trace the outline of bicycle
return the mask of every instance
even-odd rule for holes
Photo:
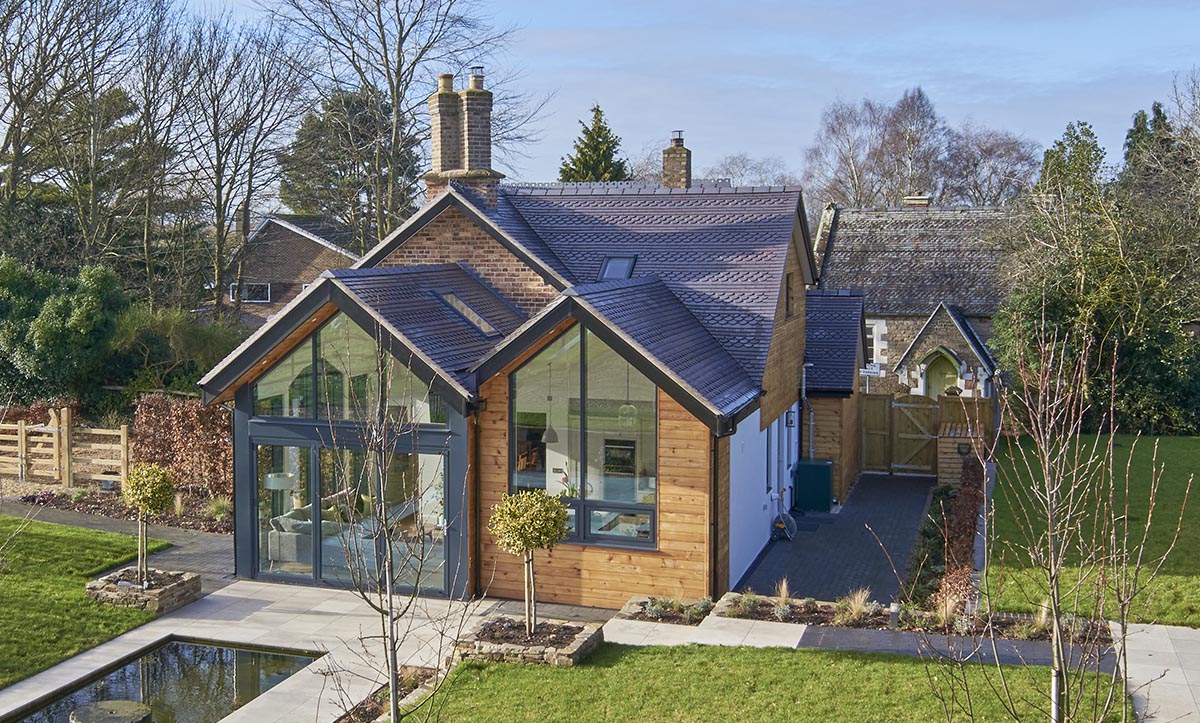
[[[771,493],[776,501],[777,513],[772,523],[772,538],[775,539],[785,538],[789,541],[793,540],[797,532],[797,523],[788,510],[784,506],[784,496],[778,492]]]

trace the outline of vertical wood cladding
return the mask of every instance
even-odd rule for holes
[[[380,266],[406,266],[441,263],[465,263],[527,314],[533,315],[558,295],[558,291],[505,247],[455,208],[448,208],[381,261]]]
[[[619,608],[634,594],[697,598],[708,595],[713,584],[709,562],[712,543],[710,530],[711,476],[711,431],[660,389],[658,393],[658,483],[657,550],[626,549],[574,543],[559,544],[551,553],[539,552],[534,556],[539,601]],[[502,552],[486,529],[493,506],[499,503],[509,484],[509,373],[537,351],[532,349],[502,372],[481,384],[480,394],[488,403],[478,416],[480,525],[480,592],[503,598],[523,597],[522,565],[518,557]],[[565,325],[546,337],[540,347],[566,329]]]
[[[765,367],[762,385],[764,392],[760,407],[760,431],[765,429],[786,410],[798,402],[805,345],[805,331],[806,295],[800,261],[793,243],[789,248],[777,306],[773,333]],[[786,308],[789,296],[787,286],[790,280],[792,286],[790,310]]]

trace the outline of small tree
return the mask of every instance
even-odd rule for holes
[[[560,182],[598,182],[625,181],[631,179],[627,161],[617,158],[621,140],[607,124],[602,110],[597,104],[591,108],[592,120],[590,125],[580,121],[583,131],[574,144],[574,153],[564,158],[560,167]]]
[[[148,583],[147,540],[147,530],[146,515],[165,511],[172,505],[174,498],[174,487],[169,470],[158,465],[140,463],[132,465],[123,486],[122,493],[125,504],[138,511],[138,540],[137,579],[140,586],[146,587]]]
[[[552,497],[541,491],[534,491],[505,495],[500,503],[493,507],[493,513],[487,528],[503,551],[523,557],[524,568],[525,614],[527,635],[532,636],[537,625],[536,610],[536,588],[534,578],[533,553],[539,549],[550,550],[566,537],[568,516],[566,505],[558,497]]]

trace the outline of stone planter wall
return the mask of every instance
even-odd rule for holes
[[[453,663],[457,663],[464,660],[477,660],[549,665],[559,667],[575,666],[603,642],[603,632],[600,625],[593,623],[574,623],[558,620],[543,620],[547,623],[565,625],[581,625],[583,629],[578,633],[573,641],[563,648],[557,648],[546,646],[528,646],[510,643],[494,643],[471,638],[456,642],[454,648]]]
[[[142,590],[135,586],[117,585],[118,572],[87,583],[86,593],[89,598],[99,603],[122,607],[138,608],[159,614],[171,612],[201,597],[201,577],[194,573],[175,573],[183,576],[181,580],[165,587]]]

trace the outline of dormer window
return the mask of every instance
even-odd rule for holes
[[[605,259],[597,281],[602,281],[626,279],[630,278],[632,273],[636,258],[635,256],[610,256]]]
[[[454,293],[443,293],[439,295],[447,304],[486,335],[491,336],[497,335],[499,331],[476,312]]]

